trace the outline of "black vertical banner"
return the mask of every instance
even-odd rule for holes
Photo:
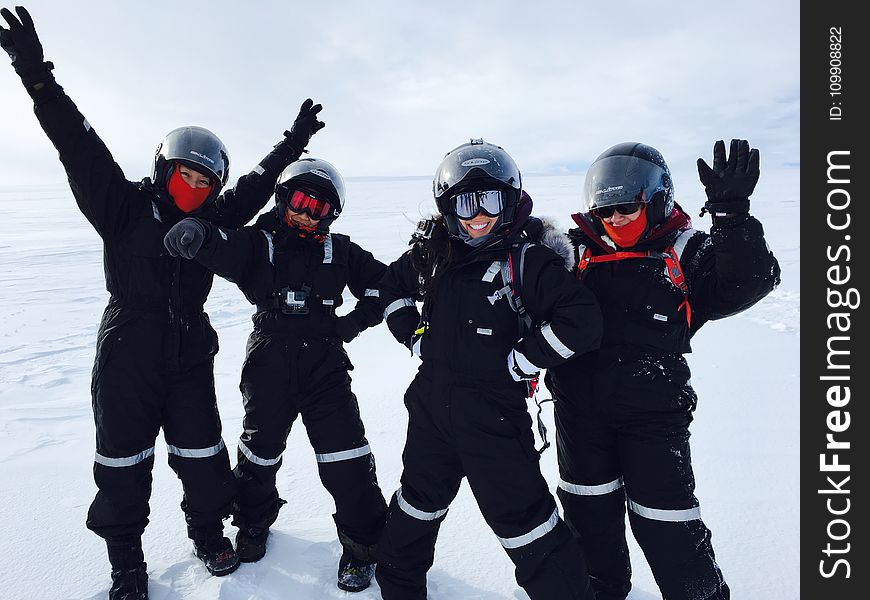
[[[866,20],[858,17],[858,1],[844,2],[804,2],[801,6],[801,280],[802,284],[801,355],[801,587],[803,598],[847,600],[868,598],[870,579],[870,534],[867,530],[870,429],[868,382],[870,378],[870,328],[867,317],[870,294],[866,284],[870,258],[870,168],[868,150],[870,99],[867,90],[870,49]]]

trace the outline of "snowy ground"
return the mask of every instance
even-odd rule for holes
[[[0,188],[0,470],[0,556],[0,599],[105,599],[110,580],[103,542],[84,528],[85,514],[95,491],[91,473],[94,446],[89,384],[97,323],[106,300],[99,238],[79,213],[67,188]],[[799,598],[799,300],[799,202],[797,169],[765,169],[752,208],[766,226],[769,242],[783,268],[783,284],[756,307],[727,321],[707,325],[696,338],[690,362],[700,400],[693,428],[693,457],[704,520],[712,530],[717,557],[736,599],[750,600]],[[224,578],[211,578],[191,552],[179,507],[181,487],[166,463],[165,446],[158,442],[151,521],[144,538],[152,599],[314,599],[351,597],[333,585],[339,550],[331,517],[332,501],[319,484],[315,460],[300,422],[296,422],[278,479],[279,493],[288,501],[275,524],[267,557]],[[384,326],[366,332],[349,346],[354,382],[384,492],[389,496],[398,486],[406,419],[401,397],[416,368],[416,359],[392,340]],[[514,581],[512,565],[482,519],[465,484],[441,529],[429,586],[431,600],[528,598]],[[401,253],[418,217],[431,211],[431,181],[425,178],[353,180],[349,182],[349,205],[336,227],[388,263]],[[207,307],[222,342],[215,371],[225,439],[234,461],[242,414],[238,380],[252,309],[234,286],[217,279]],[[577,210],[582,177],[526,177],[525,187],[536,201],[536,214],[553,216],[564,229],[570,225],[569,214]],[[653,600],[661,597],[638,547],[631,545],[635,576],[630,600]],[[700,204],[700,186],[689,178],[676,178],[684,205],[694,217]],[[555,451],[549,449],[542,458],[543,471],[555,490],[557,475]],[[380,598],[377,586],[354,596],[360,600]],[[544,415],[552,433],[552,408],[548,404]],[[695,218],[697,228],[707,229],[709,221]]]

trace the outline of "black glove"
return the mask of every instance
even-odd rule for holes
[[[708,200],[702,209],[700,216],[709,211],[714,217],[749,214],[749,197],[752,193],[759,178],[759,150],[751,149],[747,140],[732,139],[727,163],[724,141],[720,140],[715,143],[712,169],[703,159],[698,159],[697,163],[700,180],[704,186]]]
[[[172,257],[181,257],[187,259],[193,259],[201,248],[206,239],[207,232],[205,226],[197,219],[188,217],[177,223],[168,231],[164,238],[164,244],[169,253]]]
[[[324,122],[317,120],[317,115],[322,109],[322,104],[316,104],[309,98],[304,101],[296,118],[290,130],[284,132],[285,138],[274,147],[290,162],[295,161],[300,157],[314,134],[325,126]]]
[[[360,331],[360,327],[353,318],[347,315],[336,318],[335,327],[337,336],[345,343],[349,343],[359,335]]]
[[[36,84],[50,80],[52,76],[53,63],[44,61],[43,49],[38,37],[31,17],[24,7],[19,6],[15,8],[18,18],[6,8],[0,9],[0,13],[7,22],[9,30],[0,25],[0,44],[10,57],[13,67],[21,79],[25,87],[29,89]]]

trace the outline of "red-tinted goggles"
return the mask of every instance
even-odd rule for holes
[[[328,216],[331,210],[331,206],[329,202],[315,197],[306,192],[299,190],[292,190],[288,200],[288,208],[294,212],[307,214],[313,219],[319,220]]]
[[[635,201],[635,202],[604,206],[592,209],[593,214],[603,219],[612,217],[615,211],[622,215],[629,215],[639,210],[644,203],[640,201]]]

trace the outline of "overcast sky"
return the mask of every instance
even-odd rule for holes
[[[208,3],[32,0],[27,3],[56,76],[109,147],[130,180],[148,175],[154,150],[165,133],[180,125],[197,124],[213,130],[228,146],[232,160],[231,181],[247,171],[282,137],[306,96],[325,105],[321,115],[327,126],[310,143],[311,155],[328,159],[346,176],[431,175],[446,152],[471,137],[481,137],[505,147],[525,173],[581,172],[605,148],[622,141],[641,141],[660,148],[674,171],[692,167],[697,156],[709,156],[714,140],[743,137],[762,150],[762,166],[799,166],[799,0],[733,0],[715,3],[628,1],[380,1],[213,1]],[[1,112],[0,185],[52,183],[65,180],[55,153],[32,115],[32,103],[8,63],[0,71]]]

